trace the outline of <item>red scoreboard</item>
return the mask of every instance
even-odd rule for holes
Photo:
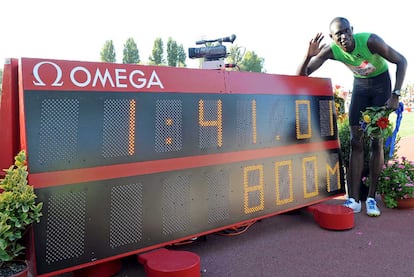
[[[331,84],[329,79],[242,72],[103,63],[22,58],[19,67],[21,120],[20,124],[21,144],[28,154],[29,182],[34,186],[39,200],[44,203],[42,221],[33,228],[37,275],[46,275],[71,269],[79,266],[150,250],[175,241],[210,233],[253,220],[267,217],[314,204],[344,193],[343,174],[337,134],[336,117]]]

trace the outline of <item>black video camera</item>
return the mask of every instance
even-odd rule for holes
[[[207,61],[217,60],[223,58],[227,56],[227,52],[226,47],[221,43],[226,42],[228,42],[233,43],[237,36],[233,34],[233,35],[226,37],[213,40],[205,40],[197,41],[196,43],[197,45],[218,42],[218,45],[201,47],[197,48],[189,48],[189,58],[193,59],[196,58],[203,58]]]

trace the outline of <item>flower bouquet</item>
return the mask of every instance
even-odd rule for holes
[[[392,136],[393,131],[393,127],[391,123],[388,118],[393,111],[394,110],[384,107],[368,107],[362,114],[360,122],[360,126],[364,133],[371,138],[381,138],[386,139]]]

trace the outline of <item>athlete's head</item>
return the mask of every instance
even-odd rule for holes
[[[330,36],[335,43],[346,52],[352,52],[355,46],[354,44],[353,33],[353,27],[352,27],[347,19],[342,17],[336,17],[331,21],[330,26]]]

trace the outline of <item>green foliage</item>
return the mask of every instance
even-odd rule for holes
[[[242,61],[244,56],[244,51],[242,51],[242,47],[240,47],[236,45],[232,45],[229,49],[229,52],[227,57],[226,58],[227,63],[239,65]]]
[[[0,180],[0,187],[3,191],[0,194],[0,261],[3,262],[11,261],[20,257],[25,249],[21,240],[25,232],[30,225],[35,222],[39,222],[42,215],[41,211],[43,204],[35,202],[36,196],[33,187],[28,184],[27,177],[28,176],[25,151],[23,150],[16,155],[14,164],[4,171],[6,172],[5,178]]]
[[[170,66],[177,66],[178,60],[178,46],[177,42],[170,37],[167,42],[167,65]]]
[[[341,122],[347,119],[347,115],[345,111],[345,100],[341,97],[340,97],[338,92],[336,90],[334,94],[335,110],[336,112],[337,120]]]
[[[384,196],[384,201],[385,205],[389,208],[393,208],[397,207],[397,199],[405,199],[414,197],[414,163],[406,158],[402,156],[401,160],[394,160],[385,165],[382,170],[380,174],[379,179],[377,190],[380,194]]]
[[[152,55],[149,58],[150,64],[153,65],[160,65],[164,64],[164,59],[163,55],[164,53],[163,46],[163,42],[161,38],[156,38],[158,39],[155,39],[152,51]]]
[[[402,137],[402,138],[410,136],[414,136],[414,112],[408,112],[404,111],[402,115],[401,125],[400,126],[398,134]],[[397,117],[396,113],[392,113],[390,116],[390,120],[394,122],[395,122]]]
[[[181,43],[178,47],[177,55],[178,57],[178,66],[182,67],[186,67],[186,51],[185,51],[183,46]]]
[[[112,40],[107,40],[104,45],[100,53],[100,57],[102,62],[116,62],[116,54],[114,45]]]
[[[349,166],[350,144],[350,129],[349,122],[348,120],[344,120],[342,121],[338,121],[337,123],[338,129],[338,133],[340,145],[342,160],[343,164],[347,169]]]
[[[338,121],[337,126],[338,124],[338,135],[340,143],[341,154],[344,167],[349,167],[350,143],[350,129],[348,120],[343,121]],[[370,145],[371,141],[368,137],[364,137],[364,168],[368,168],[370,157]],[[390,146],[387,147],[384,142],[384,161],[388,161],[390,158],[389,156],[390,152]],[[396,158],[399,147],[398,144],[401,138],[398,135],[395,143],[393,156],[391,158]]]
[[[334,93],[334,97],[336,113],[337,117],[338,135],[339,140],[343,164],[347,169],[349,166],[349,158],[351,146],[351,137],[348,116],[345,112],[344,105],[344,100],[336,93]],[[368,172],[368,168],[370,157],[370,150],[371,138],[368,133],[363,139],[364,149],[364,166],[365,172]],[[387,147],[384,142],[384,161],[387,162],[390,158],[389,156],[390,152],[390,146]],[[399,148],[399,144],[400,138],[398,135],[395,142],[393,157],[391,158],[396,158],[398,156],[396,154]],[[388,123],[387,127],[390,130],[386,133],[392,136],[392,123]]]
[[[136,44],[133,38],[128,38],[125,44],[124,43],[123,56],[123,61],[122,59],[123,64],[138,64],[140,61],[139,52]]]
[[[392,135],[392,125],[389,120],[389,116],[394,110],[383,107],[369,107],[362,113],[361,120],[361,128],[365,133],[368,136],[372,138],[381,138],[386,139]]]
[[[262,72],[263,68],[264,60],[265,59],[260,57],[253,51],[247,51],[240,65],[239,64],[241,71],[256,72]]]

